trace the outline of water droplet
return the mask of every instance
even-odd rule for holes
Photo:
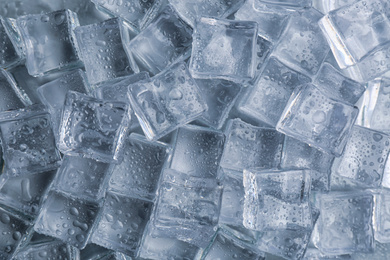
[[[80,215],[79,214],[78,210],[74,207],[71,207],[69,211],[71,215],[76,216]]]
[[[20,232],[17,231],[13,233],[12,238],[17,241],[21,239],[22,235]]]
[[[312,121],[317,124],[319,124],[323,123],[326,119],[326,113],[324,111],[318,110],[312,115]]]
[[[83,243],[85,240],[85,236],[81,234],[78,234],[76,237],[77,241],[81,243]]]
[[[383,139],[383,136],[382,135],[378,133],[374,133],[373,136],[374,141],[378,142]]]
[[[106,41],[102,40],[98,40],[95,42],[97,46],[104,47],[107,45]]]
[[[174,100],[179,100],[183,98],[183,93],[177,88],[172,89],[169,93],[169,97]]]
[[[43,22],[47,22],[51,19],[50,18],[48,15],[44,15],[41,17],[41,21]]]
[[[159,111],[157,111],[156,114],[156,122],[160,124],[164,123],[165,121],[165,117],[164,113],[163,113]]]
[[[8,224],[10,222],[10,218],[8,214],[4,213],[3,212],[0,216],[0,221],[5,224]]]
[[[66,18],[64,14],[60,13],[59,13],[55,15],[54,18],[56,24],[58,25],[62,24],[65,20],[65,18]]]

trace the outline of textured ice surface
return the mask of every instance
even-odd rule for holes
[[[58,146],[61,152],[67,155],[77,156],[81,156],[98,160],[105,162],[113,162],[118,161],[122,148],[123,140],[126,135],[130,120],[128,112],[128,106],[126,103],[114,101],[106,101],[90,97],[70,90],[66,96],[63,112],[58,143]]]
[[[29,245],[16,255],[15,260],[51,259],[59,260],[61,259],[74,260],[79,259],[80,255],[78,249],[72,246],[60,241],[53,241],[35,245]]]
[[[0,47],[3,51],[0,52],[0,68],[9,68],[21,62],[24,57],[24,53],[22,47],[22,42],[21,37],[17,28],[14,23],[16,23],[14,19],[10,19],[4,18],[0,16]]]
[[[201,17],[194,28],[192,52],[190,64],[190,69],[191,73],[194,78],[208,78],[212,79],[216,78],[225,79],[237,82],[241,82],[253,79],[256,63],[257,23],[250,21],[235,21],[220,19]]]
[[[41,76],[55,70],[74,68],[80,66],[79,57],[74,44],[75,41],[73,31],[79,24],[77,15],[71,11],[67,10],[61,10],[44,14],[29,15],[23,16],[17,19],[18,25],[22,34],[22,37],[26,46],[26,66],[30,74],[34,76]]]
[[[308,84],[303,86],[293,93],[277,125],[277,130],[287,135],[309,144],[316,148],[340,157],[348,139],[350,132],[358,114],[358,109],[352,106],[333,99],[329,97],[312,84]]]
[[[156,140],[169,133],[181,126],[199,117],[207,108],[199,89],[194,80],[189,73],[185,63],[177,63],[154,77],[149,81],[133,84],[129,86],[129,99],[146,137],[151,140]]]
[[[244,169],[255,168],[255,167],[268,169],[277,167],[279,165],[284,136],[272,128],[262,127],[256,127],[244,122],[239,119],[235,119],[230,121],[227,127],[226,134],[227,138],[221,161],[221,167],[242,172]]]
[[[239,110],[251,117],[256,118],[274,127],[275,127],[292,93],[297,86],[311,82],[310,78],[286,66],[276,59],[274,58],[270,58],[265,66],[264,70],[260,74],[252,89],[248,91],[245,97],[240,100]]]
[[[390,200],[390,193],[384,189],[383,191],[374,194],[375,201],[373,215],[373,224],[375,240],[376,240],[382,243],[390,243],[390,232],[389,228],[390,218],[390,210],[389,206]]]
[[[17,109],[25,107],[26,104],[28,104],[28,100],[26,100],[25,96],[16,88],[16,84],[11,75],[8,71],[1,69],[0,70],[0,92],[1,94],[0,111],[3,111]]]
[[[74,31],[77,41],[77,50],[80,54],[84,64],[89,82],[91,84],[97,84],[112,79],[132,74],[139,71],[134,63],[131,54],[127,52],[125,47],[128,43],[130,41],[129,30],[121,19],[117,18],[114,18],[100,23],[78,27]]]

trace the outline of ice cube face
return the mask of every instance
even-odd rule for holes
[[[0,241],[0,255],[1,259],[11,259],[15,253],[25,242],[31,235],[32,226],[30,222],[24,218],[7,211],[3,208],[0,208],[0,227],[2,231],[2,235]]]
[[[195,177],[169,169],[164,172],[158,193],[159,195],[154,210],[153,219],[153,223],[158,230],[165,233],[169,237],[178,239],[195,245],[199,247],[205,247],[209,239],[214,232],[214,228],[217,224],[220,210],[220,204],[222,192],[222,188],[215,179]]]
[[[379,187],[381,183],[387,158],[390,151],[390,135],[367,128],[356,126],[354,126],[347,144],[341,157],[335,159],[335,171],[338,175],[352,179],[367,187]]]
[[[189,73],[185,63],[176,63],[168,69],[152,78],[151,81],[133,84],[129,86],[129,97],[132,108],[134,109],[144,133],[149,140],[156,140],[169,133],[181,126],[199,117],[207,108],[199,89],[194,80]]]
[[[78,93],[73,91],[69,91],[66,97],[63,111],[59,137],[58,146],[61,152],[67,155],[74,156],[80,156],[97,160],[109,163],[118,161],[122,151],[121,147],[127,132],[129,122],[128,105],[122,102],[113,102],[101,100]]]
[[[15,20],[7,18],[5,19],[0,16],[0,48],[5,51],[0,53],[0,68],[9,68],[14,66],[18,64],[24,57],[23,51],[21,47],[22,45],[20,36],[15,26]]]
[[[123,161],[119,164],[115,166],[109,184],[109,188],[116,191],[129,196],[143,198],[143,199],[153,201],[155,197],[155,193],[157,189],[159,178],[170,152],[168,145],[158,142],[151,142],[147,140],[142,136],[132,133],[126,140],[123,148],[124,152]]]
[[[289,10],[275,6],[267,5],[256,0],[247,0],[240,8],[235,14],[235,20],[251,21],[255,21],[262,26],[258,26],[258,34],[273,43],[276,43],[286,25],[289,16],[292,12],[292,10]],[[255,8],[255,3],[257,1]]]
[[[78,198],[71,197],[60,192],[54,191],[50,191],[34,226],[34,230],[39,233],[54,237],[80,249],[83,249],[86,245],[91,234],[95,220],[98,214],[99,208],[99,204],[96,202],[89,201]]]
[[[387,191],[383,190],[382,192],[376,193],[374,195],[375,202],[374,206],[373,217],[373,224],[375,240],[376,240],[382,243],[390,243],[390,232],[388,228],[388,224],[390,220],[390,210],[389,206],[390,200],[390,195]]]
[[[329,191],[329,175],[331,171],[331,167],[334,159],[334,156],[323,152],[314,148],[307,144],[293,138],[289,137],[285,137],[282,154],[281,162],[280,167],[284,169],[294,168],[311,169],[311,189],[314,191]]]
[[[222,127],[229,113],[236,101],[239,96],[240,90],[241,92],[242,85],[229,81],[217,79],[196,79],[195,81],[201,92],[203,96],[205,103],[207,104],[208,110],[204,112],[200,119],[205,124],[214,128],[219,129]]]
[[[260,120],[274,127],[275,127],[292,93],[297,86],[311,82],[310,78],[286,66],[276,59],[274,58],[270,58],[253,87],[240,102],[238,109],[247,115]]]
[[[40,208],[44,199],[44,195],[51,184],[55,176],[56,172],[54,169],[54,171],[42,172],[44,173],[31,174],[24,176],[14,177],[6,179],[4,183],[0,189],[0,203],[6,206],[24,214],[29,216],[34,217],[38,215]]]
[[[74,28],[79,25],[77,15],[71,11],[67,10],[62,10],[44,14],[20,16],[17,20],[22,36],[26,46],[26,66],[30,75],[37,76],[41,76],[52,71],[74,68],[80,66],[80,61],[74,43],[75,41],[73,33]]]
[[[147,259],[159,260],[168,257],[172,257],[172,259],[178,258],[187,259],[194,259],[199,251],[199,248],[195,246],[180,240],[173,238],[169,238],[164,236],[154,228],[151,222],[149,222],[145,230],[140,247],[139,252],[139,257]]]
[[[329,96],[351,104],[355,104],[363,94],[365,90],[365,86],[360,83],[350,79],[341,74],[338,70],[328,63],[324,63],[315,78],[313,84],[319,87],[324,92],[328,94]]]
[[[213,238],[211,243],[208,247],[204,252],[201,258],[207,260],[220,259],[233,260],[238,258],[245,260],[258,260],[265,259],[265,255],[259,255],[259,253],[254,250],[242,245],[239,240],[235,238],[225,231],[220,229]]]
[[[301,170],[279,171],[266,170],[262,172],[254,170],[244,170],[244,176],[245,198],[244,204],[243,223],[246,228],[261,231],[287,229],[291,229],[295,230],[300,228],[311,229],[313,224],[312,219],[308,196],[310,191],[310,174],[308,170]]]
[[[202,17],[202,16],[207,17],[225,18],[234,12],[245,2],[244,0],[222,1],[218,1],[200,0],[202,1],[194,0],[185,1],[175,0],[169,0],[170,4],[174,7],[183,20],[193,27],[195,26],[196,20]]]
[[[302,72],[308,75],[312,76],[316,74],[329,51],[329,47],[324,36],[323,36],[317,23],[322,16],[318,11],[312,8],[310,8],[293,14],[289,20],[286,28],[272,54],[283,63],[294,69]]]
[[[206,178],[215,179],[220,177],[219,164],[221,159],[225,141],[225,137],[224,134],[218,131],[214,131],[206,128],[188,125],[184,127],[179,128],[176,136],[174,149],[171,161],[170,168],[176,171],[201,178]]]
[[[91,239],[92,242],[110,249],[118,250],[130,256],[134,256],[139,245],[142,234],[150,215],[153,204],[151,202],[140,199],[128,197],[114,192],[108,192],[105,201],[102,211],[100,220],[98,222]]]
[[[126,52],[124,45],[127,45],[129,40],[128,29],[124,23],[120,18],[113,18],[100,23],[77,27],[74,32],[77,40],[78,52],[80,52],[86,71],[89,83],[93,85],[112,79],[132,74],[139,71],[132,59],[131,54]]]
[[[235,119],[230,121],[226,131],[227,139],[223,153],[223,156],[221,162],[221,167],[242,172],[244,169],[255,168],[273,168],[278,166],[280,162],[281,151],[284,139],[284,135],[278,133],[275,129],[264,127],[256,127],[244,122],[239,119]]]
[[[88,94],[90,92],[89,85],[87,81],[85,73],[79,69],[72,72],[67,73],[52,81],[43,85],[37,89],[41,102],[46,105],[50,114],[52,119],[53,130],[57,136],[58,134],[61,121],[62,111],[65,101],[65,97],[68,91],[72,90],[77,92],[82,93]]]
[[[171,6],[167,6],[154,22],[153,22],[139,34],[127,45],[127,49],[132,53],[135,59],[140,65],[144,67],[153,74],[157,74],[180,59],[188,57],[191,48],[192,40],[192,30],[185,22],[181,20],[177,14]]]
[[[48,242],[41,244],[33,245],[29,245],[16,255],[15,260],[32,259],[42,259],[43,257],[47,259],[65,259],[74,260],[79,259],[79,250],[76,248],[65,243],[58,241],[51,241],[53,242]]]
[[[156,15],[158,10],[161,6],[163,2],[162,0],[135,0],[137,1],[126,0],[118,2],[113,1],[97,0],[92,0],[98,9],[112,16],[118,16],[130,23],[133,27],[143,29]]]
[[[348,139],[352,127],[358,114],[358,109],[352,106],[330,98],[320,91],[318,88],[311,84],[308,84],[303,86],[292,95],[276,127],[278,131],[313,146],[314,148],[319,149],[336,156],[340,156]]]
[[[318,237],[315,241],[315,245],[325,254],[336,255],[349,254],[357,252],[372,252],[373,248],[373,231],[371,223],[372,219],[373,195],[362,192],[344,192],[342,193],[335,193],[323,194],[319,197],[321,212],[318,222]]]
[[[50,116],[44,109],[43,105],[35,105],[23,109],[15,110],[11,112],[4,112],[0,113],[0,120],[1,140],[3,152],[3,156],[5,163],[5,171],[6,175],[15,177],[30,174],[48,171],[58,168],[61,159],[58,151],[55,146],[55,142],[50,120]]]
[[[57,173],[55,184],[53,185],[55,189],[72,194],[75,196],[91,200],[98,200],[104,197],[105,193],[112,170],[111,164],[96,161],[92,159],[72,156],[64,156],[62,164]]]
[[[23,96],[20,95],[20,92],[16,91],[15,87],[15,83],[12,79],[12,77],[9,72],[6,71],[0,68],[0,92],[1,94],[0,111],[4,111],[8,110],[19,109],[24,108],[27,103]]]
[[[190,72],[194,78],[217,78],[240,82],[247,81],[253,79],[256,66],[256,58],[257,28],[257,23],[250,21],[235,21],[203,17],[196,24],[193,35],[193,42],[192,53],[190,63]]]
[[[320,20],[319,24],[326,38],[341,69],[356,64],[365,56],[379,46],[390,41],[390,24],[389,15],[386,9],[388,7],[380,0],[375,0],[371,1],[360,1],[333,11],[328,14]]]

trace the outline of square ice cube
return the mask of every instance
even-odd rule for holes
[[[308,8],[293,14],[289,20],[286,28],[272,54],[274,56],[283,63],[296,70],[301,71],[306,74],[312,76],[316,74],[329,51],[329,46],[325,38],[322,34],[320,28],[317,23],[322,16],[323,15],[313,8]]]
[[[17,255],[14,260],[33,259],[57,259],[76,260],[80,258],[80,253],[78,249],[72,246],[60,241],[52,241],[39,244],[33,244],[29,245],[21,251]]]
[[[254,118],[256,118],[274,127],[275,127],[292,93],[297,86],[311,82],[310,78],[286,66],[276,59],[274,58],[270,58],[254,84],[253,88],[246,93],[245,97],[240,100],[239,106],[239,110],[245,114]]]
[[[222,188],[215,179],[194,177],[169,169],[164,172],[158,193],[159,195],[154,209],[153,218],[154,224],[159,231],[165,233],[168,237],[175,238],[190,243],[199,247],[205,247],[209,239],[214,233],[214,229],[217,225],[221,202]]]
[[[262,171],[250,170],[244,170],[244,175],[245,199],[244,204],[243,223],[246,228],[261,231],[268,231],[284,229],[288,229],[297,230],[301,228],[308,229],[312,229],[313,223],[309,199],[309,195],[311,182],[309,170],[290,170],[286,171],[266,170]]]
[[[200,90],[203,95],[204,100],[208,107],[208,110],[204,112],[200,119],[205,124],[214,128],[219,129],[222,127],[229,113],[236,101],[241,91],[242,85],[229,81],[217,79],[196,79],[195,81]]]
[[[86,245],[90,236],[99,211],[99,203],[95,201],[89,201],[71,196],[53,190],[48,193],[47,198],[43,206],[34,226],[34,230],[39,233],[54,237],[80,249],[83,249]]]
[[[390,193],[385,189],[382,191],[374,193],[374,199],[375,205],[374,203],[373,218],[373,224],[375,240],[376,240],[382,243],[390,243],[390,232],[389,228],[390,218]]]
[[[26,96],[16,88],[16,84],[11,74],[7,71],[0,68],[0,91],[1,95],[0,102],[0,111],[4,111],[24,108],[26,105],[30,105],[29,102],[28,98],[24,97]]]
[[[352,129],[351,136],[348,141],[341,157],[335,159],[334,166],[335,173],[341,176],[355,180],[360,184],[366,187],[378,188],[380,186],[384,172],[386,160],[390,151],[390,136],[384,133],[376,131],[371,129],[358,126],[354,126]]]
[[[127,49],[132,53],[135,59],[140,65],[144,67],[153,74],[157,74],[169,66],[178,61],[189,56],[191,48],[192,38],[192,30],[185,22],[181,20],[173,8],[169,4],[158,17],[156,20],[140,33],[127,45]]]
[[[331,170],[332,164],[335,157],[314,148],[307,144],[293,138],[289,137],[285,137],[282,153],[281,163],[280,167],[284,169],[293,168],[302,168],[311,169],[311,189],[314,191],[329,191],[329,177]]]
[[[73,30],[79,25],[77,14],[69,10],[62,10],[43,14],[32,14],[19,17],[17,21],[19,27],[26,46],[26,66],[30,75],[37,76],[41,76],[52,71],[68,69],[78,67],[81,65],[74,43],[75,42]]]
[[[363,0],[330,12],[318,22],[326,38],[339,65],[342,69],[355,64],[361,60],[365,56],[379,46],[390,41],[390,22],[386,4],[381,0],[377,0],[367,1]]]
[[[276,43],[285,27],[287,22],[290,15],[293,11],[288,9],[282,8],[278,6],[267,5],[256,0],[247,0],[234,15],[235,20],[251,21],[255,21],[262,26],[258,26],[258,34],[273,43]],[[255,8],[255,2],[257,3]]]
[[[134,257],[145,227],[149,219],[153,205],[151,202],[136,198],[129,197],[110,191],[107,194],[103,208],[101,212],[101,216],[90,240],[94,243],[110,249],[122,252],[130,256]]]
[[[191,73],[194,78],[206,78],[213,79],[217,78],[229,80],[237,82],[243,82],[253,79],[255,75],[256,61],[257,23],[250,21],[236,21],[212,18],[202,17],[196,24],[193,35],[193,40],[192,53],[189,67]]]
[[[54,135],[52,129],[50,115],[44,109],[44,105],[36,105],[21,109],[0,113],[0,136],[3,152],[3,156],[5,164],[5,174],[13,177],[30,174],[48,171],[58,168],[61,160],[60,154],[56,148],[55,144]]]
[[[9,68],[14,66],[21,62],[24,57],[24,52],[22,48],[22,42],[19,30],[16,26],[16,20],[9,18],[4,18],[0,16],[0,49],[2,50],[0,53],[0,68]]]
[[[128,53],[124,46],[128,44],[129,40],[129,30],[120,18],[114,18],[99,23],[78,27],[74,31],[77,42],[78,51],[81,55],[86,71],[89,83],[93,85],[112,79],[128,75],[138,71],[130,53]]]
[[[134,27],[141,29],[145,28],[148,23],[154,19],[158,12],[164,2],[163,0],[135,0],[137,1],[130,0],[116,1],[96,0],[92,0],[98,9],[112,16],[119,16]]]
[[[225,135],[221,132],[202,127],[188,125],[178,129],[175,139],[175,144],[170,166],[171,169],[193,176],[204,178],[212,178],[214,179],[219,177],[219,165],[222,155],[225,139]]]
[[[0,191],[0,204],[4,205],[26,215],[34,217],[38,214],[42,204],[44,197],[56,174],[56,170],[51,171],[23,176],[8,178],[6,178],[1,186]]]
[[[197,254],[200,249],[198,247],[177,239],[165,237],[164,234],[155,229],[151,220],[147,225],[142,238],[141,244],[139,250],[139,256],[143,259],[147,259],[160,260],[165,258],[180,259],[196,259]]]
[[[113,173],[109,182],[109,188],[122,194],[134,197],[138,197],[147,200],[153,201],[155,197],[155,193],[158,187],[158,182],[162,171],[168,158],[170,151],[169,146],[160,142],[153,142],[146,140],[143,136],[133,133],[125,140],[124,148],[124,157],[122,162],[114,167]]]
[[[284,135],[278,133],[275,129],[264,127],[256,127],[244,122],[239,119],[235,119],[230,121],[229,122],[226,131],[227,139],[221,161],[221,167],[242,172],[245,169],[253,168],[257,167],[262,168],[273,168],[278,166],[280,162],[281,151],[284,139]]]
[[[92,159],[74,156],[69,156],[65,155],[61,166],[58,170],[54,184],[52,188],[64,192],[71,194],[74,196],[91,200],[99,200],[105,196],[105,189],[107,188],[109,179],[112,173],[113,165],[106,163],[96,161]]]
[[[307,84],[294,91],[276,127],[277,130],[285,134],[308,144],[316,148],[336,156],[340,156],[347,142],[352,127],[358,114],[358,109],[353,106],[331,98],[321,92],[318,88],[311,84]]]
[[[52,118],[53,130],[57,138],[61,122],[61,117],[62,111],[65,101],[65,97],[68,91],[70,90],[82,93],[89,94],[90,90],[85,74],[82,70],[78,69],[78,70],[63,74],[56,79],[45,84],[39,87],[37,90],[39,97],[42,103],[45,104]]]
[[[349,254],[357,252],[372,252],[374,245],[372,223],[373,196],[366,192],[337,192],[335,193],[323,194],[319,195],[318,199],[320,206],[321,213],[317,223],[319,231],[314,242],[321,252],[325,254],[334,255]]]
[[[72,91],[69,91],[66,97],[63,111],[59,137],[58,146],[61,152],[67,155],[76,156],[81,156],[109,163],[114,162],[118,162],[122,151],[121,146],[126,135],[129,124],[128,104],[114,101],[105,101]]]
[[[181,126],[199,117],[207,108],[199,89],[194,80],[189,73],[185,63],[177,63],[154,77],[149,82],[136,83],[129,86],[129,99],[142,128],[146,136],[149,140],[156,140],[171,132]]]
[[[177,0],[169,0],[170,4],[174,7],[183,20],[193,27],[195,26],[196,22],[199,18],[203,16],[208,17],[225,18],[236,11],[246,0],[219,1],[197,0],[189,0],[185,1]]]
[[[313,84],[317,86],[324,92],[329,96],[351,104],[355,104],[363,94],[365,90],[365,86],[361,83],[355,81],[346,77],[337,69],[328,63],[323,63],[318,73],[315,77]]]
[[[21,216],[8,211],[4,208],[0,208],[0,227],[2,236],[0,238],[0,258],[6,260],[10,260],[17,251],[24,246],[31,236],[32,232],[32,225],[30,221],[24,217]]]
[[[209,246],[205,250],[202,255],[202,259],[207,260],[213,260],[217,259],[232,260],[236,259],[249,260],[266,260],[264,253],[260,253],[259,251],[244,244],[236,238],[227,232],[222,229],[219,229],[213,238]]]

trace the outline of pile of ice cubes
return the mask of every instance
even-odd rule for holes
[[[385,0],[37,0],[0,0],[0,139],[1,143],[0,208],[0,260],[57,260],[147,260],[372,259],[390,259],[390,135],[390,2]]]

